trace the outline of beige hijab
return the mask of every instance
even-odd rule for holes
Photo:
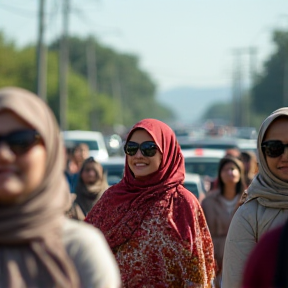
[[[265,119],[260,128],[257,142],[258,158],[259,172],[250,185],[247,191],[248,195],[246,201],[247,202],[257,197],[257,201],[262,205],[266,207],[276,208],[283,209],[281,208],[288,209],[288,183],[281,180],[274,176],[269,169],[266,162],[265,157],[262,151],[261,146],[265,133],[270,125],[277,117],[284,116],[288,116],[288,107],[284,107],[275,111]],[[283,131],[284,134],[288,131]]]
[[[8,87],[0,90],[0,114],[3,109],[9,109],[37,130],[41,135],[45,145],[47,153],[46,171],[44,179],[40,186],[34,191],[24,203],[11,206],[0,206],[0,287],[14,288],[31,287],[79,287],[79,280],[74,265],[65,250],[62,241],[62,227],[64,219],[64,211],[68,209],[70,205],[69,201],[70,197],[68,187],[64,175],[64,150],[57,123],[52,112],[40,98],[24,89]]]
[[[102,195],[109,186],[107,180],[106,174],[104,172],[102,165],[98,162],[94,160],[91,156],[90,158],[86,159],[83,164],[79,173],[79,177],[77,185],[75,190],[77,197],[75,201],[81,208],[86,217],[87,214],[101,197]],[[84,169],[89,163],[93,163],[94,170],[97,175],[97,179],[92,185],[88,185],[83,182],[82,175]]]

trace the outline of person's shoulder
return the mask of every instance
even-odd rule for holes
[[[84,222],[68,219],[66,219],[63,228],[63,240],[67,253],[73,262],[79,274],[82,286],[80,287],[120,287],[121,280],[120,279],[120,273],[115,259],[103,235],[100,230]]]
[[[63,239],[66,244],[76,243],[84,245],[90,243],[94,241],[104,241],[103,236],[99,229],[96,228],[91,225],[84,222],[70,219],[65,219],[65,222],[63,228]]]
[[[206,195],[205,199],[203,201],[206,199],[208,200],[208,201],[213,199],[214,200],[218,198],[221,194],[219,189],[214,189],[216,190],[209,191]]]
[[[180,194],[182,199],[184,199],[185,202],[190,203],[194,203],[194,202],[198,204],[199,202],[195,195],[190,191],[183,186],[181,185],[179,185],[177,190]],[[179,194],[178,195],[179,197]]]
[[[220,190],[218,189],[214,189],[216,190],[209,191],[206,195],[206,196],[202,201],[201,205],[204,206],[202,205],[207,205],[207,203],[213,203],[218,200],[218,199],[221,194],[220,195]]]
[[[257,224],[258,220],[257,216],[259,211],[259,204],[257,200],[258,199],[254,199],[241,205],[236,211],[232,219],[230,226],[237,225],[242,227],[243,226],[247,227],[247,225],[251,227],[250,228],[254,229]]]
[[[255,199],[252,199],[243,203],[239,208],[238,210],[239,210],[244,213],[246,213],[250,211],[252,212],[256,212],[258,208],[259,204],[260,205],[257,200],[257,198],[253,198]]]

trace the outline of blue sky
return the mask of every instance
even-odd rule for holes
[[[81,36],[94,35],[99,38],[101,42],[119,51],[136,54],[140,58],[141,67],[147,71],[158,85],[160,92],[178,86],[208,87],[231,86],[233,65],[235,58],[233,54],[234,49],[253,47],[257,48],[257,68],[261,70],[261,65],[273,50],[271,35],[274,28],[288,28],[288,0],[158,0],[70,0],[71,8],[69,30],[70,34]],[[37,41],[37,20],[38,0],[0,0],[0,29],[20,46]],[[61,4],[63,0],[46,0],[46,33],[45,38],[47,43],[61,34]],[[242,59],[244,78],[248,79],[248,54],[243,53]]]

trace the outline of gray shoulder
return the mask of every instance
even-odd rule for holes
[[[95,241],[93,240],[100,241],[105,241],[103,235],[100,230],[94,227],[93,226],[82,221],[74,220],[70,219],[66,219],[65,222],[63,229],[63,239],[65,244],[67,244],[73,242],[79,242],[83,245]]]
[[[87,288],[94,288],[103,287],[116,288],[120,287],[120,273],[115,259],[101,231],[89,224],[76,220],[66,219],[63,229],[63,239],[66,250],[73,262],[79,275],[82,287]]]

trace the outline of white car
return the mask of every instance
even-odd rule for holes
[[[202,200],[206,197],[206,193],[204,189],[204,184],[200,176],[200,175],[192,173],[186,173],[185,176],[185,178],[183,186],[188,190],[193,193],[200,203],[202,202]]]
[[[111,186],[118,183],[123,177],[125,165],[125,156],[112,156],[110,158],[100,162],[104,170],[107,175],[107,179],[109,186]]]
[[[224,150],[210,149],[205,149],[199,148],[197,149],[181,150],[184,157],[185,165],[185,169],[186,173],[191,173],[198,174],[203,177],[208,175],[212,179],[216,178],[218,173],[218,168],[220,160],[224,157],[226,152]]]
[[[105,143],[104,138],[102,133],[97,131],[91,131],[75,130],[72,130],[68,131],[62,131],[62,135],[64,139],[65,145],[67,147],[75,146],[76,145],[80,143],[84,143],[88,145],[89,147],[89,156],[94,157],[97,161],[105,160],[109,158],[108,152]]]

